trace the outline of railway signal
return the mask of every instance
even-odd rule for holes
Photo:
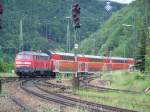
[[[73,4],[72,9],[72,17],[75,29],[76,28],[80,28],[80,7],[78,3],[74,3],[76,4]]]
[[[79,34],[78,30],[80,27],[80,7],[78,3],[74,3],[72,6],[72,18],[75,30],[74,46],[75,48],[74,52],[75,56],[75,62],[77,62],[77,55],[78,43],[77,45],[78,42],[77,37],[79,36],[78,32]],[[78,71],[76,71],[74,75],[73,84],[74,89],[80,88],[79,87],[79,82]]]
[[[3,13],[3,7],[1,3],[0,5],[0,15],[4,14]]]
[[[3,13],[3,7],[1,3],[0,5],[0,29],[2,29],[2,22],[1,17]]]

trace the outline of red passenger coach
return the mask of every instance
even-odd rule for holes
[[[51,71],[55,72],[60,73],[73,73],[77,71],[77,62],[75,62],[74,54],[70,53],[66,53],[56,52],[51,52],[51,57],[50,55],[51,59],[51,60],[53,64],[53,68],[52,66],[53,70]]]

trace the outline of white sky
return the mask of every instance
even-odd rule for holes
[[[131,1],[136,1],[134,0],[111,0],[109,1],[113,1],[121,3],[126,3],[127,4],[133,2]]]

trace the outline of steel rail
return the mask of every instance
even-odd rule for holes
[[[83,81],[82,82],[83,85],[81,86],[88,88],[86,87],[97,90],[98,91],[112,91],[123,92],[135,94],[141,94],[141,92],[134,91],[128,90],[118,89],[108,88],[106,87],[96,86],[89,83],[93,80],[92,78],[88,78]]]
[[[0,77],[0,81],[3,83],[7,83],[17,81],[22,80],[18,77]]]
[[[24,110],[22,111],[33,112],[38,112],[36,110],[28,106],[19,99],[14,96],[10,96],[10,99],[14,102],[20,107],[22,107],[20,108]]]
[[[53,93],[38,87],[33,84],[33,82],[24,81],[21,85],[21,89],[22,88],[26,91],[42,98],[46,99],[50,101],[53,101],[60,104],[68,106],[75,107],[77,106],[89,109],[93,111],[97,111],[112,112],[138,112],[136,111],[126,109],[118,108],[106,105],[94,103],[82,100],[69,97],[59,94]]]
[[[97,91],[110,91],[123,92],[135,94],[141,94],[141,92],[126,90],[120,89],[116,89],[104,87],[96,86],[89,83],[93,80],[93,77],[89,77],[91,78],[88,78],[82,81],[80,81],[81,83],[81,87],[92,89],[96,90]],[[41,85],[49,87],[62,88],[70,89],[72,87],[70,86],[60,85],[49,82],[43,82],[46,84],[41,84]]]

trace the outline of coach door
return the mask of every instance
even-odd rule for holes
[[[87,72],[87,63],[83,62],[79,62],[78,67],[78,72]]]
[[[59,61],[55,60],[57,61],[54,61],[54,72],[59,72]]]

